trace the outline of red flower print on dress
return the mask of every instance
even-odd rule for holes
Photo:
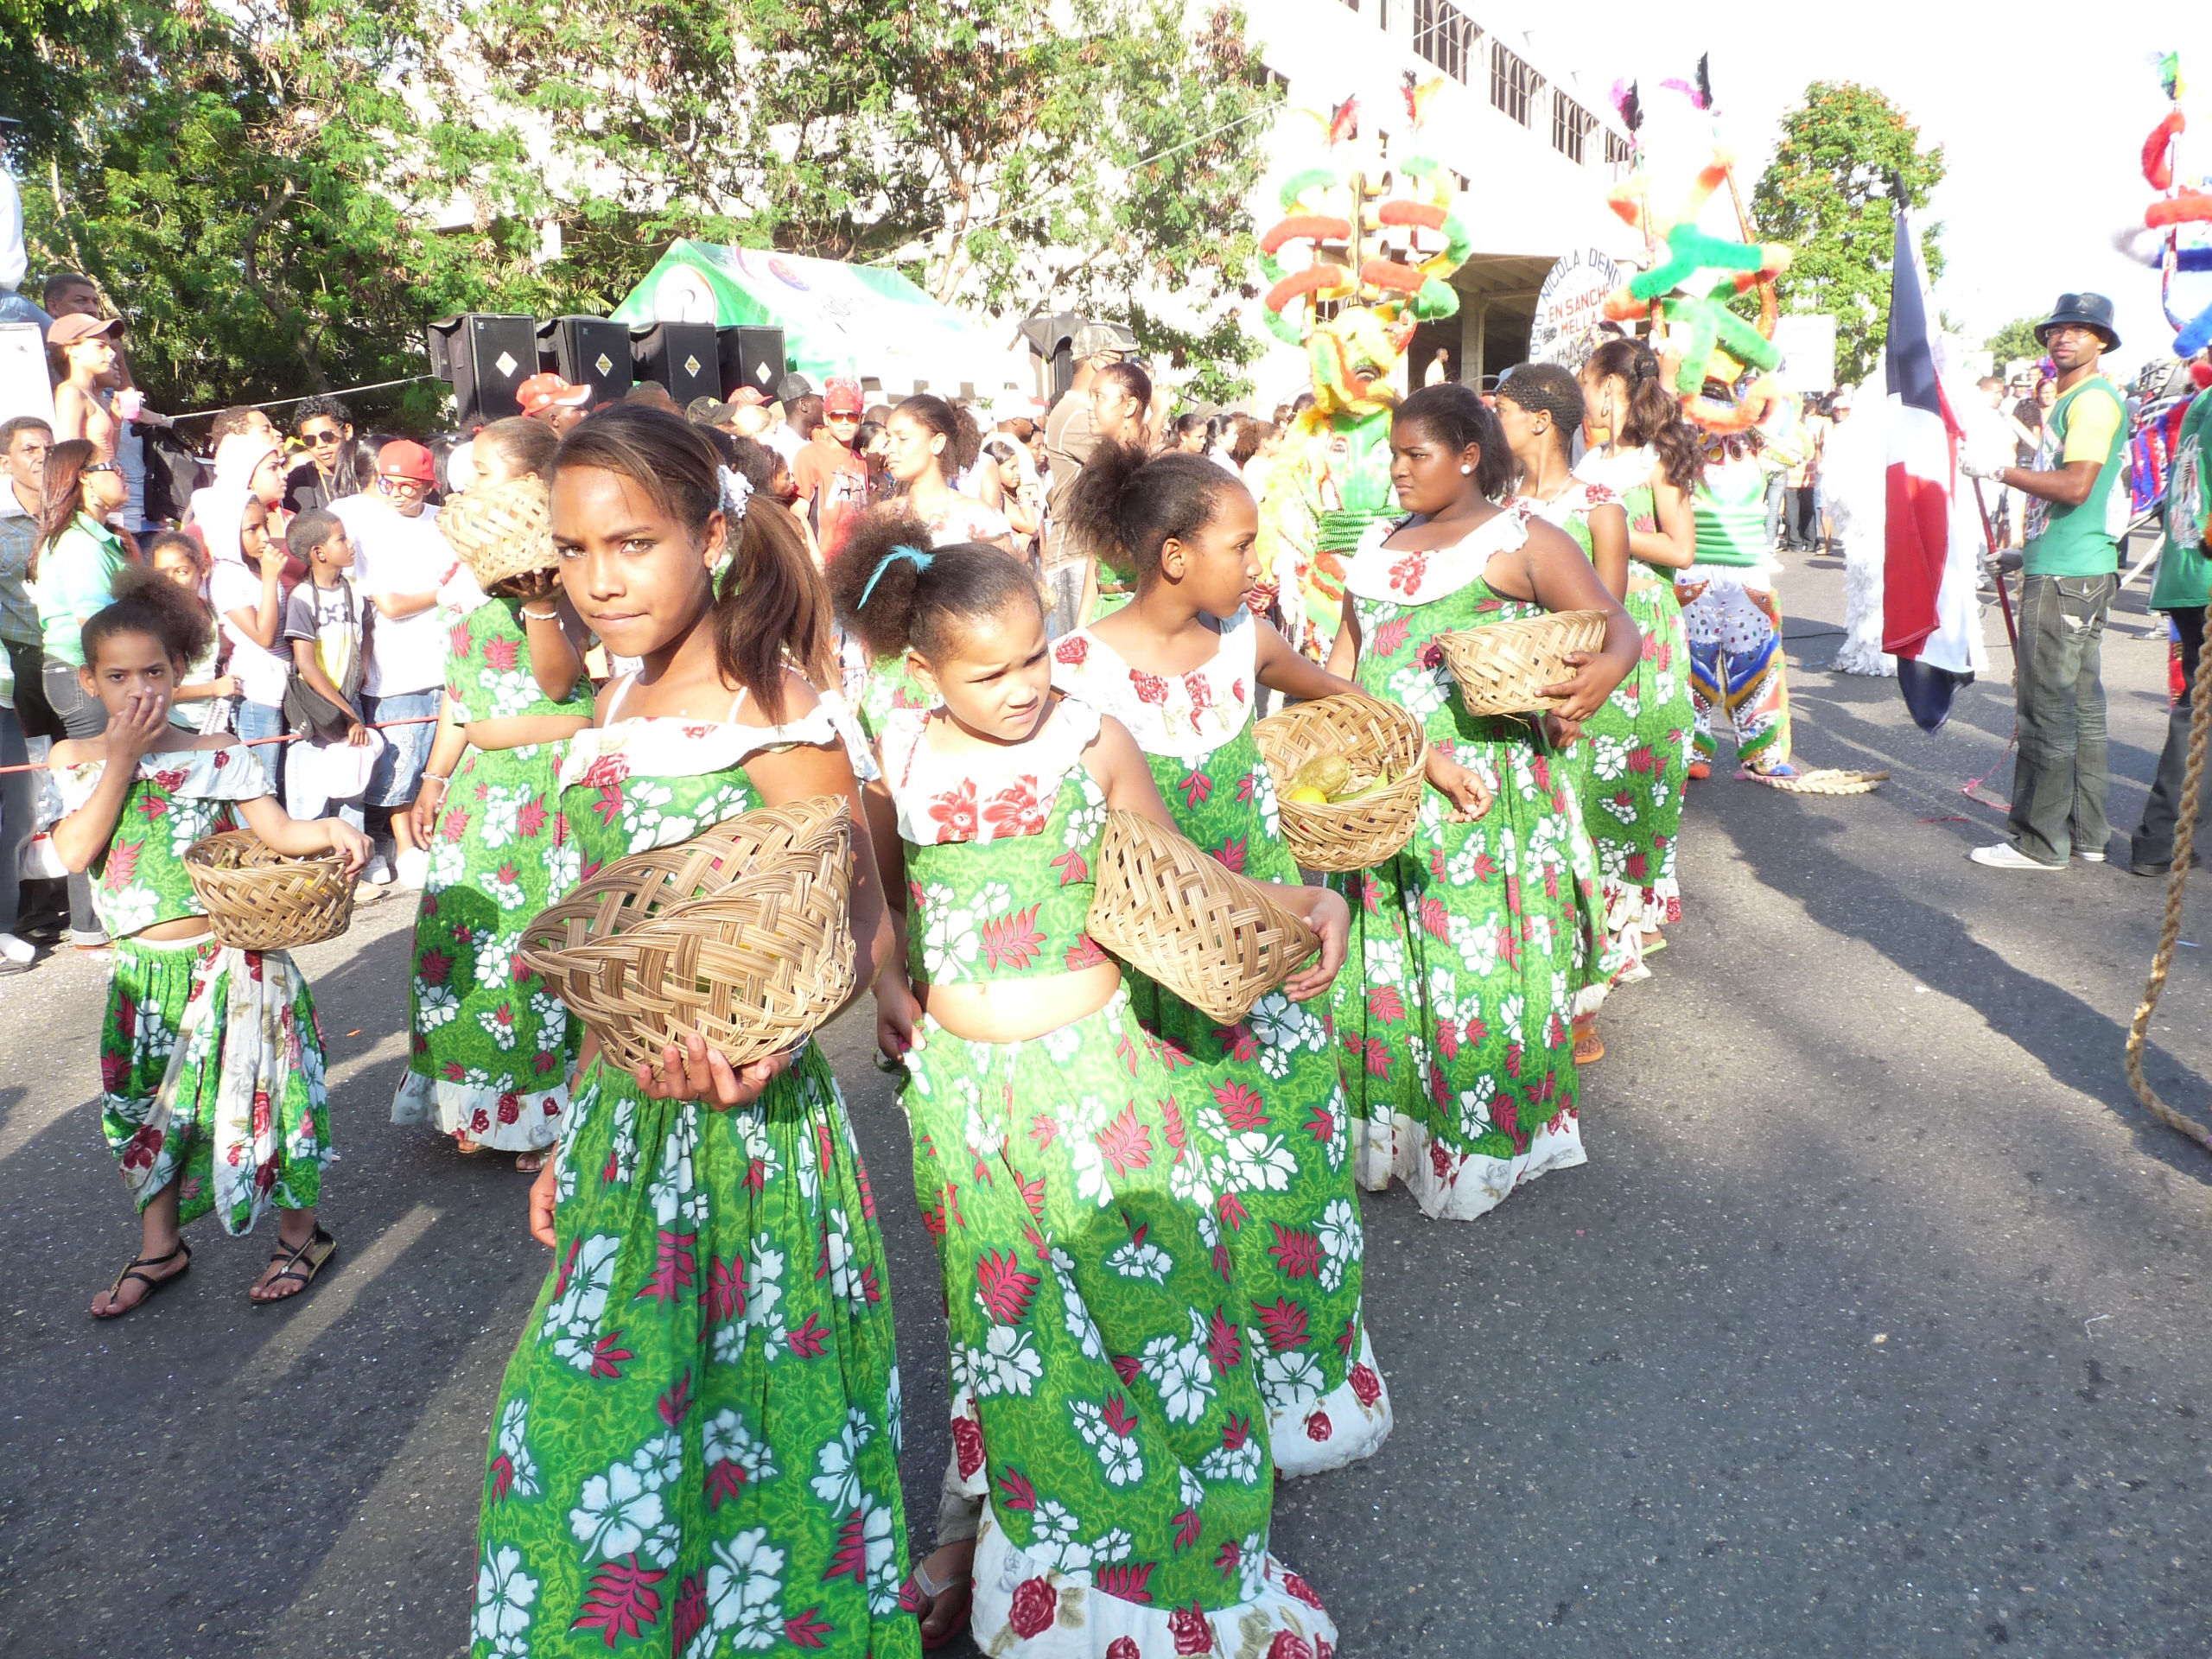
[[[535,837],[541,834],[549,818],[548,809],[542,797],[534,797],[518,810],[518,833],[525,837]]]
[[[1363,1363],[1351,1366],[1348,1379],[1356,1398],[1363,1407],[1373,1408],[1382,1393],[1380,1379],[1373,1369]]]
[[[104,873],[104,885],[111,892],[119,891],[129,885],[134,876],[144,842],[118,842],[109,849]]]
[[[151,1168],[165,1139],[165,1133],[159,1128],[147,1126],[140,1128],[127,1147],[121,1160],[122,1166],[126,1170]]]
[[[993,797],[985,807],[982,817],[991,827],[994,837],[1027,836],[1042,830],[1047,817],[1047,808],[1039,800],[1036,778],[1026,774]]]
[[[603,1563],[594,1573],[590,1589],[571,1630],[597,1630],[611,1649],[619,1637],[634,1637],[659,1621],[662,1598],[653,1587],[670,1575],[666,1571],[641,1568],[633,1556]]]
[[[1046,937],[1035,925],[1039,906],[1032,906],[1028,909],[983,923],[981,931],[982,945],[989,965],[994,969],[1007,968],[1020,970],[1031,967],[1036,961]]]
[[[630,766],[626,758],[620,754],[601,753],[594,758],[577,781],[584,786],[603,790],[623,782],[630,775]]]
[[[1271,1349],[1278,1353],[1305,1346],[1308,1337],[1308,1317],[1304,1308],[1286,1297],[1268,1304],[1255,1304],[1254,1311]]]
[[[1418,593],[1425,576],[1428,559],[1427,552],[1412,552],[1390,565],[1389,586],[1393,589],[1411,596]]]
[[[1409,623],[1405,618],[1395,618],[1382,624],[1376,630],[1371,648],[1376,657],[1388,657],[1395,654],[1405,645],[1409,631]]]
[[[1211,683],[1203,671],[1193,671],[1184,675],[1184,683],[1192,708],[1191,724],[1194,732],[1201,729],[1200,714],[1213,706],[1213,696]]]
[[[1080,635],[1071,635],[1061,639],[1055,647],[1054,655],[1057,661],[1072,666],[1080,666],[1087,658],[1090,641]]]
[[[1140,1604],[1151,1603],[1147,1583],[1155,1564],[1147,1562],[1140,1564],[1121,1564],[1098,1569],[1094,1575],[1094,1586],[1105,1593],[1121,1599]],[[1121,1643],[1128,1642],[1128,1638],[1123,1637],[1108,1647],[1109,1659]],[[1127,1650],[1133,1655],[1137,1651],[1132,1643]]]
[[[1049,1581],[1041,1576],[1024,1580],[1014,1588],[1009,1611],[1009,1625],[1017,1637],[1027,1640],[1051,1629],[1057,1618],[1058,1598]]]
[[[1025,1316],[1041,1280],[1039,1275],[1021,1269],[1018,1257],[1011,1252],[989,1251],[982,1255],[977,1268],[978,1298],[995,1321],[1007,1325],[1016,1324]]]
[[[929,816],[939,827],[937,841],[939,844],[975,840],[979,830],[979,818],[976,785],[972,779],[963,780],[957,788],[941,792],[929,804]]]
[[[1270,1223],[1277,1240],[1268,1249],[1287,1279],[1294,1280],[1316,1276],[1320,1262],[1320,1249],[1315,1234],[1301,1230],[1286,1229],[1279,1224]]]
[[[1141,1651],[1134,1639],[1126,1636],[1115,1638],[1106,1649],[1105,1659],[1141,1659]]]
[[[483,651],[484,660],[488,667],[498,672],[513,671],[519,659],[517,643],[510,639],[497,637],[486,640]]]
[[[1195,1604],[1190,1607],[1173,1609],[1170,1614],[1169,1625],[1177,1656],[1198,1656],[1210,1653],[1215,1646],[1212,1630],[1202,1610]]]
[[[1318,1611],[1323,1610],[1325,1605],[1308,1583],[1296,1573],[1285,1572],[1281,1579],[1285,1591],[1296,1599]]]
[[[959,1472],[963,1480],[972,1478],[984,1465],[985,1448],[979,1425],[971,1418],[962,1416],[952,1419],[952,1434]]]
[[[1162,677],[1141,671],[1131,669],[1130,678],[1141,702],[1150,704],[1164,705],[1167,693],[1166,683]]]
[[[473,636],[469,624],[464,620],[452,629],[448,639],[451,656],[457,660],[467,658],[474,650]]]
[[[1213,1090],[1214,1096],[1231,1129],[1238,1133],[1264,1129],[1269,1126],[1270,1120],[1262,1096],[1256,1090],[1243,1083],[1232,1081],[1216,1085]]]
[[[1037,1501],[1033,1485],[1018,1471],[1008,1468],[996,1477],[999,1487],[998,1503],[1007,1509],[1020,1512],[1034,1512]]]
[[[1316,1659],[1313,1649],[1301,1637],[1292,1631],[1278,1631],[1268,1650],[1266,1659]],[[1318,1413],[1308,1420],[1307,1428],[1309,1435],[1317,1440],[1325,1440],[1329,1437],[1326,1416]],[[1317,1422],[1320,1432],[1314,1432]]]

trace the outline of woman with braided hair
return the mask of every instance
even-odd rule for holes
[[[1619,714],[1628,716],[1630,786],[1649,782],[1631,823],[1608,811],[1593,815],[1589,825],[1600,853],[1601,891],[1610,921],[1617,908],[1641,909],[1640,956],[1662,946],[1661,928],[1681,918],[1676,855],[1694,717],[1689,683],[1690,648],[1672,574],[1693,563],[1696,543],[1690,500],[1704,466],[1696,435],[1665,385],[1657,357],[1643,342],[1623,339],[1602,343],[1579,374],[1586,450],[1575,476],[1610,488],[1619,498],[1628,521],[1628,575],[1624,605],[1644,637],[1640,661],[1588,729],[1608,734]]]

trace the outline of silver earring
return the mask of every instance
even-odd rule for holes
[[[1462,464],[1459,469],[1463,475],[1471,475],[1473,469],[1471,465]]]

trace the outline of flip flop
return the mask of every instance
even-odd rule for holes
[[[318,1223],[310,1238],[296,1248],[280,1247],[270,1259],[272,1263],[283,1263],[283,1270],[265,1282],[270,1288],[290,1280],[298,1282],[299,1289],[277,1297],[253,1297],[249,1291],[249,1300],[255,1306],[270,1306],[293,1300],[304,1294],[326,1263],[336,1254],[336,1240]]]
[[[924,1651],[933,1651],[947,1645],[968,1630],[973,1592],[973,1574],[940,1582],[931,1578],[924,1562],[914,1565],[908,1584],[918,1595],[910,1606],[918,1621],[932,1602],[949,1591],[961,1591],[963,1605],[957,1606],[954,1619],[935,1640],[924,1640]],[[910,1599],[902,1592],[902,1604]]]
[[[1605,1044],[1593,1029],[1576,1036],[1573,1044],[1573,1058],[1578,1066],[1595,1064],[1605,1058],[1606,1052]]]
[[[192,1252],[181,1240],[174,1250],[158,1257],[136,1257],[120,1271],[109,1288],[111,1312],[92,1313],[95,1319],[108,1320],[123,1318],[142,1307],[165,1287],[182,1278],[189,1269]],[[124,1282],[133,1279],[149,1287],[145,1293],[129,1306],[117,1307],[112,1303]],[[139,1271],[142,1268],[160,1266],[175,1259],[181,1253],[185,1258],[184,1266],[161,1278]]]

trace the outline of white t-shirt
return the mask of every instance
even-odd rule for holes
[[[357,591],[365,594],[435,593],[444,585],[457,563],[456,556],[435,524],[436,508],[426,505],[418,518],[406,518],[379,497],[362,494],[344,498],[330,505],[345,526],[358,556],[352,578]],[[373,697],[421,692],[444,684],[450,626],[435,605],[415,615],[396,620],[378,613],[372,625],[363,692]]]
[[[230,620],[230,613],[239,609],[256,613],[259,608],[263,589],[262,578],[242,563],[226,559],[216,563],[210,579],[211,601],[221,620],[221,631],[231,645],[229,672],[238,679],[241,694],[247,701],[265,706],[282,706],[292,659],[288,646],[282,653],[263,647],[248,637]],[[280,610],[278,644],[283,645]],[[273,546],[267,556],[282,556]]]
[[[781,422],[758,440],[782,456],[787,464],[795,466],[805,442],[787,422]]]

